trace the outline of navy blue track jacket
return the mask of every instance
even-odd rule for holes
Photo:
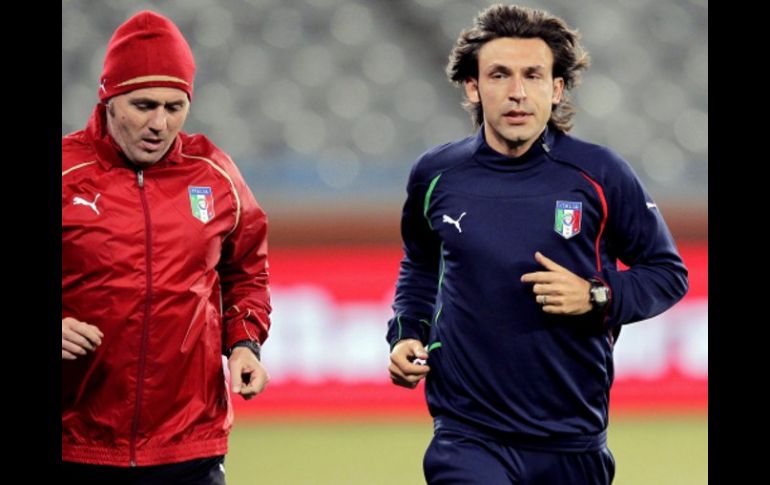
[[[426,378],[426,398],[437,428],[454,428],[533,448],[568,451],[597,449],[605,445],[610,386],[613,378],[613,344],[621,325],[657,316],[683,297],[687,290],[687,271],[658,209],[627,162],[615,153],[548,127],[526,154],[513,159],[496,152],[485,142],[483,128],[474,136],[435,148],[419,158],[410,175],[402,218],[404,252],[387,339],[391,346],[405,338],[416,338],[428,346],[431,371]],[[610,302],[603,314],[591,313],[579,316],[547,315],[536,302],[531,285],[519,281],[524,273],[545,270],[533,259],[536,250],[585,279],[600,278],[611,288]],[[631,268],[618,272],[618,259]]]

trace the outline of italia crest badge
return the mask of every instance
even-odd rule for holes
[[[568,239],[578,234],[581,230],[582,208],[582,202],[564,201],[556,201],[554,230],[560,235],[566,239]]]
[[[214,201],[212,189],[209,187],[199,187],[189,186],[188,190],[191,206],[192,213],[195,218],[205,223],[211,220],[215,216],[214,207]]]

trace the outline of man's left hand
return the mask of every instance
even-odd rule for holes
[[[237,347],[233,349],[228,361],[228,366],[231,378],[231,388],[233,393],[240,394],[244,399],[248,400],[263,391],[270,379],[269,375],[263,365],[249,348],[245,347]]]
[[[578,276],[537,251],[534,259],[547,270],[524,274],[521,278],[522,283],[534,283],[533,290],[537,303],[541,305],[544,312],[553,314],[574,315],[580,315],[591,311],[592,307],[590,300],[590,282]]]

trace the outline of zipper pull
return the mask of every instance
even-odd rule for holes
[[[144,182],[143,171],[141,170],[140,169],[137,173],[138,186],[141,188],[143,188]]]

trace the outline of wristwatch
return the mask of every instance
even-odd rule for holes
[[[257,341],[245,339],[236,342],[226,351],[225,355],[228,359],[230,357],[234,349],[238,347],[246,347],[250,349],[254,353],[257,358],[257,360],[261,360],[261,346]]]
[[[592,305],[594,310],[599,311],[603,310],[609,302],[610,290],[603,282],[597,279],[592,279],[588,281],[592,284],[589,291],[590,295],[589,301]]]

